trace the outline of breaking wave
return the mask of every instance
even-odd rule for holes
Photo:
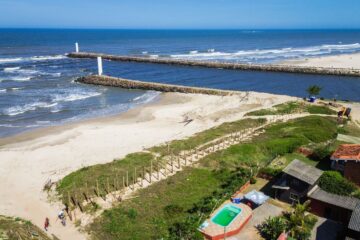
[[[213,49],[209,49],[203,52],[197,51],[191,51],[186,54],[177,54],[169,55],[173,58],[192,60],[222,60],[239,61],[270,60],[283,59],[304,57],[308,57],[321,55],[325,55],[346,53],[350,53],[360,51],[360,43],[356,43],[352,44],[326,44],[318,46],[305,47],[293,48],[292,47],[277,49],[263,49],[243,50],[235,52],[226,52],[216,51]]]
[[[50,108],[58,104],[56,103],[39,102],[35,102],[35,103],[26,104],[21,106],[15,106],[5,109],[3,112],[4,115],[13,116],[19,115],[29,111],[33,111],[40,108]]]
[[[77,92],[79,93],[61,94],[57,94],[53,96],[53,102],[71,102],[73,101],[82,100],[93,97],[98,96],[102,94],[101,92]]]
[[[0,58],[0,64],[11,63],[23,62],[40,61],[44,61],[59,60],[64,59],[67,57],[64,55],[54,55],[50,56],[38,56],[26,57],[8,58]]]

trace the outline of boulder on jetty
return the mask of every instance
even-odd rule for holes
[[[190,93],[203,94],[214,95],[218,95],[222,96],[234,94],[234,91],[221,90],[208,88],[192,87],[177,85],[159,83],[147,82],[126,79],[107,76],[91,75],[87,76],[81,77],[76,80],[78,82],[97,85],[116,87],[119,87],[127,89],[134,89],[151,90],[165,92],[171,92]]]

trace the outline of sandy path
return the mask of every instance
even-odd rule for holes
[[[58,180],[67,174],[84,166],[108,162],[132,152],[138,151],[171,140],[185,137],[227,121],[239,120],[246,112],[291,100],[295,98],[261,93],[250,93],[249,98],[244,100],[239,95],[223,97],[216,96],[168,93],[163,94],[159,102],[135,109],[119,116],[93,120],[66,126],[40,130],[14,137],[0,140],[0,214],[25,218],[42,227],[44,219],[48,215],[52,225],[49,232],[54,234],[61,239],[85,239],[86,235],[78,232],[72,224],[63,227],[59,222],[55,222],[57,212],[61,209],[61,205],[48,203],[46,194],[41,191],[47,179]],[[187,116],[195,120],[186,126],[181,121]]]
[[[326,56],[313,58],[310,58],[298,60],[289,60],[279,63],[282,64],[290,65],[303,66],[321,67],[332,68],[351,68],[360,69],[360,53],[356,53],[354,54],[346,54],[330,56]]]

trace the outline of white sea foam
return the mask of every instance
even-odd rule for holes
[[[18,75],[20,76],[14,76],[2,78],[1,77],[0,82],[7,80],[10,81],[26,81],[31,80],[32,77],[28,76],[24,76]]]
[[[192,50],[194,51],[191,51],[188,53],[193,55],[198,53],[198,51],[196,50]]]
[[[4,93],[8,91],[5,89],[0,89],[0,93]]]
[[[7,67],[9,68],[4,68],[3,72],[4,71],[5,72],[14,72],[20,69],[20,67]]]
[[[10,116],[14,116],[25,113],[29,111],[33,111],[39,108],[49,108],[54,106],[58,104],[56,103],[38,102],[33,102],[35,103],[30,103],[28,104],[15,106],[8,108],[3,111],[3,114]]]
[[[161,94],[159,93],[161,92],[153,91],[147,91],[147,92],[133,99],[132,101],[136,103],[137,104],[141,104],[148,103],[152,101]]]
[[[199,60],[245,60],[245,61],[261,59],[293,58],[299,57],[310,56],[315,56],[320,55],[337,53],[350,52],[360,51],[360,43],[355,43],[353,44],[327,44],[316,46],[305,47],[299,48],[294,48],[290,47],[278,49],[262,49],[242,50],[235,52],[227,52],[215,51],[214,49],[210,49],[206,52],[200,52],[192,51],[187,54],[175,54],[170,57],[180,59]]]
[[[148,56],[151,58],[158,58],[159,56],[160,55],[153,54]]]
[[[53,97],[53,102],[69,102],[73,101],[82,100],[93,97],[101,95],[101,93],[99,92],[79,92],[75,93],[59,94],[55,94]]]
[[[0,58],[0,64],[7,63],[25,62],[38,61],[45,61],[56,60],[60,60],[66,58],[66,56],[64,55],[53,55],[51,56],[38,56],[26,57],[8,58]]]

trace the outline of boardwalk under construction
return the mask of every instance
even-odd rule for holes
[[[191,60],[186,60],[171,58],[156,58],[136,56],[111,55],[107,54],[97,53],[83,52],[69,53],[67,56],[73,58],[88,58],[92,59],[94,58],[101,57],[105,60],[117,61],[130,62],[138,62],[158,64],[178,65],[187,66],[214,68],[231,69],[235,70],[256,71],[278,72],[293,73],[309,74],[324,75],[332,75],[345,76],[360,77],[360,69],[344,68],[334,68],[314,67],[310,67],[287,65],[263,64],[232,63],[226,62],[201,61]]]

